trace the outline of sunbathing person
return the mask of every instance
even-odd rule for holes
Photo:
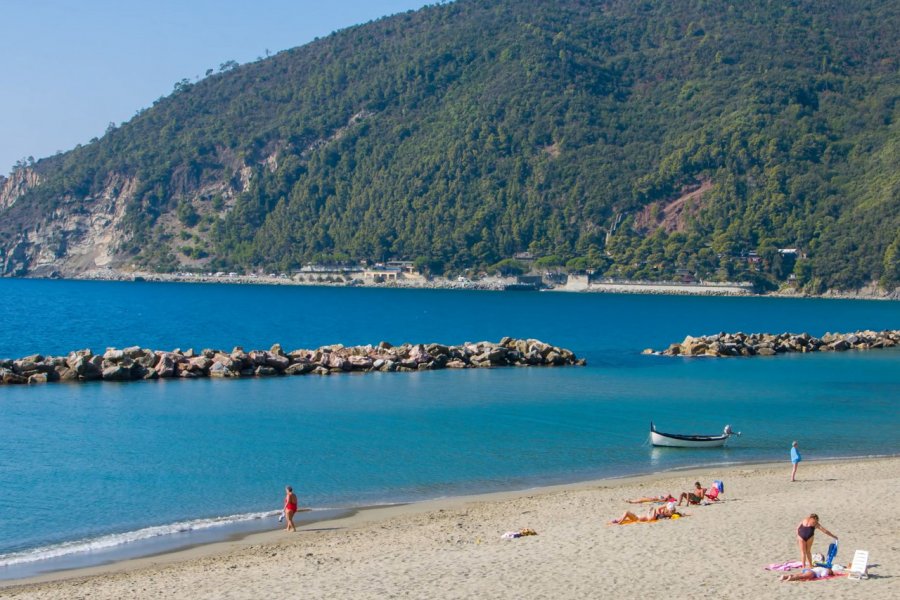
[[[781,581],[800,581],[816,579],[830,576],[834,574],[832,569],[825,567],[814,567],[810,569],[803,569],[800,573],[788,574],[783,575],[778,579]]]
[[[678,503],[679,507],[683,501],[686,500],[688,504],[700,504],[706,495],[706,489],[702,487],[699,482],[695,482],[695,490],[692,492],[683,492],[680,497]]]
[[[665,494],[667,495],[663,495],[652,497],[644,497],[632,499],[626,499],[625,501],[632,504],[654,502],[674,502],[678,500],[670,494]]]
[[[639,516],[630,511],[626,511],[620,518],[610,521],[610,524],[625,524],[633,522],[650,522],[665,518],[671,518],[676,515],[683,516],[675,510],[675,503],[671,502],[663,506],[652,508],[647,515]]]

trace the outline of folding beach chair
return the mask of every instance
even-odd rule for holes
[[[861,550],[857,550],[854,555],[852,563],[848,571],[848,579],[855,580],[867,579],[868,555],[868,551]]]

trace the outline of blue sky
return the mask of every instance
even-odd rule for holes
[[[0,174],[7,174],[17,160],[30,156],[41,158],[101,136],[110,122],[120,124],[161,96],[170,94],[176,81],[195,78],[231,59],[241,63],[305,43],[346,27],[438,2],[432,0],[11,0],[0,0],[0,54],[3,82],[0,90]]]

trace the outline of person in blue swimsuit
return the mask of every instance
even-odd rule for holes
[[[798,442],[794,441],[791,448],[790,453],[792,465],[791,482],[794,482],[795,480],[797,469],[799,463],[802,459],[798,447]]]

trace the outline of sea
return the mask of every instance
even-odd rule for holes
[[[0,578],[11,579],[142,556],[278,527],[285,484],[293,486],[307,512],[300,514],[302,524],[366,507],[706,466],[788,460],[791,442],[797,440],[806,461],[899,454],[900,349],[723,359],[666,357],[641,354],[645,348],[660,350],[685,337],[723,332],[823,333],[900,328],[900,302],[884,301],[750,297],[706,297],[578,293],[354,288],[176,283],[0,279],[0,357],[17,358],[32,354],[63,355],[75,349],[138,346],[155,349],[267,349],[277,342],[287,350],[332,345],[498,341],[503,337],[534,338],[569,349],[588,361],[585,367],[484,369],[265,378],[0,386]],[[664,432],[716,434],[727,424],[743,434],[719,449],[663,449],[647,444],[650,421]]]

